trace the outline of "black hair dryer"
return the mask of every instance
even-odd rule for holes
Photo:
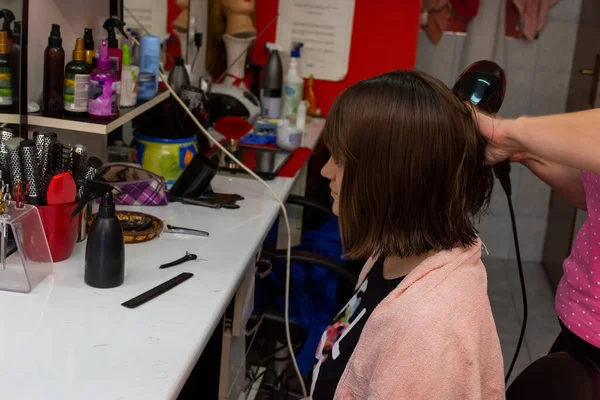
[[[462,101],[469,101],[483,111],[490,114],[496,114],[499,110],[503,102],[506,86],[506,78],[504,70],[494,62],[483,60],[474,63],[467,68],[459,77],[452,89],[456,96]],[[499,180],[504,190],[509,197],[511,195],[510,170],[510,162],[506,160],[497,164],[493,167],[494,173]]]

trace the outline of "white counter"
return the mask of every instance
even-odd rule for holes
[[[245,198],[239,210],[216,210],[190,205],[172,204],[166,207],[146,207],[132,208],[158,216],[169,224],[210,231],[209,239],[168,233],[147,243],[126,245],[126,273],[124,285],[113,289],[95,289],[86,285],[83,280],[85,243],[79,243],[70,259],[54,265],[54,273],[29,294],[0,293],[0,399],[37,399],[103,399],[169,399],[177,396],[227,306],[232,298],[245,270],[279,213],[278,205],[259,182],[243,178],[228,178],[217,176],[213,181],[214,191],[242,194]],[[121,303],[185,271],[194,273],[194,277],[168,292],[135,309],[122,308]],[[159,271],[158,265],[182,257],[188,250],[206,261],[192,262]],[[278,178],[270,182],[277,193],[285,199],[291,190],[294,179]],[[316,120],[310,127],[306,145],[313,148],[324,122]]]

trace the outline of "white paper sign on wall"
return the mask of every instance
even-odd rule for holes
[[[312,74],[318,80],[342,81],[348,72],[348,68],[353,21],[355,0],[280,0],[276,42],[289,52],[293,42],[303,42],[300,71],[304,79]]]

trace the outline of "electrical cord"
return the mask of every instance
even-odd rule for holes
[[[520,251],[517,231],[515,214],[511,198],[507,193],[507,197],[511,220],[518,268],[523,304],[523,318],[519,337],[516,349],[505,379],[505,383],[507,383],[515,365],[523,342],[527,324],[528,314],[527,296],[526,291],[524,275]]]
[[[302,390],[303,396],[306,397],[307,393],[303,377],[299,369],[292,344],[289,320],[289,301],[291,266],[291,230],[287,211],[284,203],[271,186],[250,169],[232,154],[204,128],[193,113],[175,91],[168,83],[168,79],[164,75],[163,69],[159,67],[159,76],[167,88],[171,93],[171,95],[182,107],[206,137],[211,142],[237,164],[247,173],[266,187],[273,197],[279,204],[285,223],[287,234],[286,268],[285,291],[285,299],[284,314],[286,337],[291,358],[295,371],[299,379]],[[140,44],[134,37],[130,38],[138,45]]]

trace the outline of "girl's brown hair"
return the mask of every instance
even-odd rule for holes
[[[342,243],[348,259],[365,259],[376,253],[385,257],[418,255],[434,250],[448,249],[457,244],[473,245],[478,237],[473,220],[487,207],[493,185],[492,169],[484,164],[485,141],[478,132],[470,108],[464,104],[440,81],[424,73],[413,71],[396,71],[362,81],[348,88],[334,103],[324,129],[324,139],[335,162],[345,166],[340,195],[340,224]]]

